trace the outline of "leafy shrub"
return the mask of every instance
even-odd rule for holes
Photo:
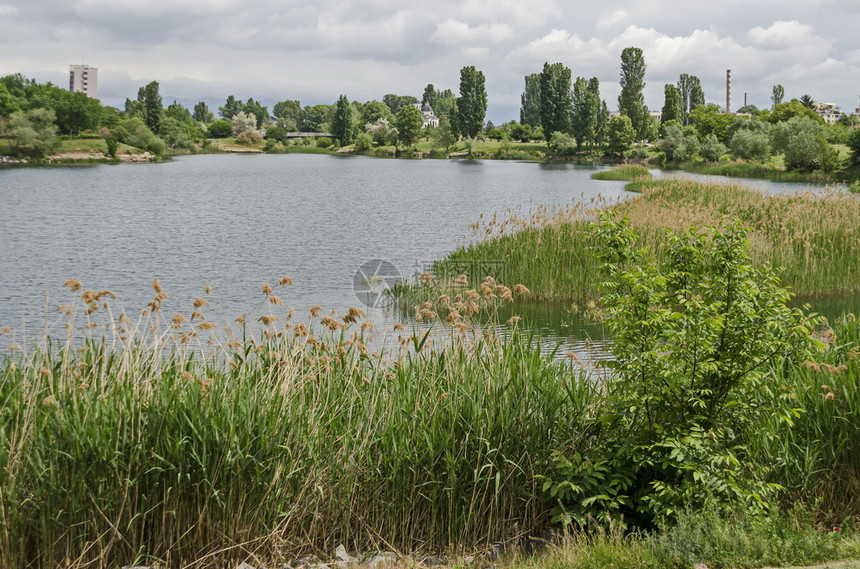
[[[128,145],[138,148],[147,150],[157,155],[162,155],[166,153],[167,147],[164,141],[152,133],[152,132],[139,117],[133,117],[120,122],[118,127],[114,131],[119,140]]]
[[[727,147],[719,141],[715,135],[712,133],[704,137],[699,146],[699,153],[706,161],[713,162],[718,162],[726,152]]]
[[[331,146],[333,142],[331,138],[327,137],[318,137],[315,143],[318,148],[327,148]]]
[[[786,167],[793,170],[810,171],[821,169],[828,171],[838,168],[838,158],[835,151],[825,138],[826,127],[818,121],[808,117],[795,116],[789,120],[775,124],[771,131],[771,143],[776,151],[784,153]]]
[[[259,133],[254,130],[244,130],[237,135],[236,138],[237,143],[245,145],[250,145],[258,143],[262,141],[262,137]]]
[[[365,152],[371,150],[373,147],[373,139],[369,134],[365,133],[361,133],[357,135],[354,146],[356,151]]]
[[[692,160],[699,151],[700,147],[698,140],[693,129],[689,128],[685,130],[677,124],[673,125],[670,124],[664,127],[664,135],[659,144],[659,148],[665,155],[667,161],[676,163]]]
[[[287,130],[280,126],[270,126],[266,131],[265,138],[272,141],[281,143],[283,144],[287,142]]]
[[[770,156],[771,148],[769,137],[766,132],[757,132],[750,129],[738,129],[732,137],[730,141],[730,147],[733,155],[737,158],[761,162],[765,161]]]
[[[232,134],[232,122],[227,119],[220,119],[209,124],[207,130],[209,138],[229,138]]]
[[[558,156],[566,157],[574,155],[576,151],[576,140],[570,135],[560,132],[553,132],[550,141],[550,146],[554,154]]]
[[[788,394],[772,392],[764,371],[768,364],[789,356],[804,360],[811,351],[811,321],[804,320],[801,313],[786,306],[790,296],[768,267],[753,267],[745,230],[738,222],[699,233],[693,229],[669,236],[659,266],[644,249],[636,249],[637,238],[626,219],[616,223],[603,214],[596,229],[601,270],[601,298],[606,324],[614,339],[611,377],[607,380],[605,405],[593,426],[595,436],[604,442],[595,450],[554,455],[561,481],[547,481],[544,487],[563,504],[556,512],[556,520],[586,525],[590,519],[604,524],[631,523],[644,528],[669,520],[686,508],[767,510],[776,488],[746,462],[746,449],[735,435],[746,426],[760,422],[762,417],[779,416],[790,422],[795,414]]]

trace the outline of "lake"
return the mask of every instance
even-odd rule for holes
[[[291,276],[295,286],[275,289],[286,310],[293,306],[302,318],[313,304],[341,312],[351,305],[361,306],[377,267],[386,268],[380,275],[387,278],[393,271],[405,277],[416,275],[471,233],[470,225],[483,213],[527,212],[541,205],[563,205],[600,196],[609,203],[630,197],[622,182],[592,181],[590,175],[602,166],[495,161],[407,160],[294,154],[288,155],[208,155],[180,157],[161,164],[13,168],[0,170],[0,325],[16,329],[18,343],[40,337],[46,324],[58,322],[57,305],[68,303],[75,297],[60,285],[68,279],[79,279],[85,288],[115,292],[114,311],[121,307],[134,319],[153,297],[152,280],[158,278],[168,296],[163,311],[190,315],[194,298],[204,296],[204,285],[212,286],[206,317],[217,325],[226,324],[264,302],[261,288],[264,281],[275,285],[281,276]],[[563,311],[534,309],[536,325],[554,337],[581,336],[583,331],[594,332]],[[808,186],[755,181],[755,185],[768,191],[797,191]],[[389,322],[379,307],[369,313],[374,322]]]

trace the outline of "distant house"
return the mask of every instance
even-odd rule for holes
[[[814,109],[817,114],[824,119],[826,123],[831,125],[836,123],[843,114],[840,107],[833,103],[814,103]]]
[[[429,126],[438,127],[439,125],[439,118],[435,115],[433,110],[429,103],[424,103],[423,106],[419,103],[412,103],[421,113],[423,123],[421,128],[425,128]]]

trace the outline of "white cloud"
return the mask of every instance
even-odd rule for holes
[[[800,43],[806,43],[814,37],[812,27],[794,20],[792,21],[776,21],[768,28],[756,27],[750,30],[747,35],[749,42],[753,45],[765,49],[784,49],[789,48]]]
[[[502,23],[482,23],[473,27],[454,18],[450,18],[438,24],[430,39],[445,45],[459,45],[469,43],[498,42],[509,39],[513,36],[513,31],[510,25]]]
[[[18,9],[14,6],[6,4],[0,4],[0,16],[10,16],[18,14]]]
[[[624,10],[617,10],[608,15],[599,19],[596,27],[599,30],[605,30],[614,26],[628,19],[629,13]]]

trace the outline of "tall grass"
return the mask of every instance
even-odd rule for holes
[[[591,175],[591,178],[597,180],[613,180],[630,181],[644,179],[650,179],[651,175],[647,168],[641,165],[635,164],[626,164],[616,166],[610,169],[597,172]]]
[[[469,327],[445,328],[435,347],[419,333],[400,331],[401,350],[387,356],[367,349],[376,331],[357,311],[315,316],[294,324],[268,293],[261,339],[223,340],[205,319],[193,326],[180,315],[164,319],[156,309],[133,330],[124,318],[109,325],[108,338],[46,340],[37,347],[20,346],[2,359],[0,377],[0,567],[119,566],[159,561],[169,566],[218,559],[286,560],[303,551],[329,555],[340,542],[353,551],[384,547],[405,551],[483,546],[537,530],[547,522],[548,497],[539,491],[536,475],[547,473],[548,450],[579,439],[597,387],[569,364],[542,358],[536,344],[517,332],[501,339]]]
[[[857,516],[860,511],[860,324],[853,314],[839,319],[821,338],[827,345],[826,351],[814,361],[800,362],[782,362],[771,370],[773,388],[790,394],[801,411],[793,423],[781,423],[775,420],[770,424],[753,426],[748,435],[751,460],[769,469],[772,479],[786,488],[785,499],[795,505],[803,503],[815,512],[826,525],[840,525],[846,516]]]
[[[738,219],[753,229],[749,234],[754,261],[773,265],[785,284],[799,296],[842,295],[860,292],[860,201],[845,194],[811,195],[767,195],[741,186],[703,183],[684,179],[651,181],[646,179],[632,182],[627,187],[642,194],[618,205],[608,205],[598,200],[561,209],[540,208],[531,217],[483,218],[474,225],[471,242],[456,249],[433,267],[436,276],[449,277],[470,266],[479,266],[488,260],[499,260],[500,274],[487,274],[527,285],[536,299],[563,301],[586,302],[597,298],[595,277],[597,265],[593,255],[589,223],[595,209],[602,208],[630,218],[631,226],[641,237],[643,245],[660,254],[667,228],[678,231],[695,226],[715,225],[724,217]]]
[[[783,282],[799,295],[846,294],[860,292],[860,201],[840,193],[824,195],[795,194],[769,195],[740,186],[702,183],[681,179],[655,182],[634,182],[642,197],[614,206],[614,213],[631,217],[631,223],[650,245],[657,247],[663,242],[666,228],[679,231],[693,225],[701,227],[715,224],[723,217],[739,220],[753,230],[749,233],[754,261],[775,267]]]

